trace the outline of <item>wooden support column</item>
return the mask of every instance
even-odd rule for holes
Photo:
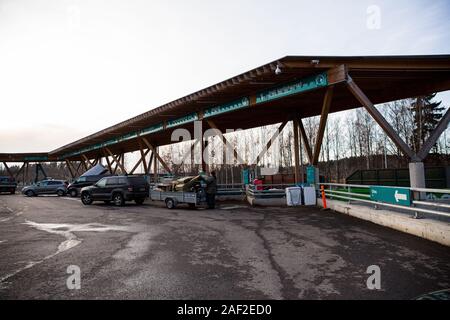
[[[65,162],[68,169],[73,180],[75,177],[75,175],[73,171],[72,170],[71,164],[69,160],[67,159],[65,159]]]
[[[25,178],[27,183],[29,183],[29,164],[27,161],[26,172],[26,178]]]
[[[148,171],[146,173],[148,176],[150,173],[152,164],[154,160],[154,156],[152,152],[149,158],[148,165],[147,164]],[[149,149],[148,149],[149,151],[151,150]]]
[[[153,164],[154,181],[155,183],[156,184],[158,180],[158,165],[156,149],[154,150],[156,151],[152,151],[152,155],[154,155]]]
[[[240,156],[237,151],[237,149],[232,146],[227,139],[223,133],[221,134],[222,138],[222,142],[225,147],[231,152],[233,152],[234,156],[234,160],[235,158],[237,160],[239,164],[243,165],[244,163],[244,161]],[[207,124],[213,129],[218,130],[220,131],[213,121],[211,120],[206,120]],[[225,158],[224,161],[226,160]]]
[[[108,169],[111,175],[113,172],[113,171],[110,159],[109,160],[109,156],[105,151],[104,149],[103,152],[105,156],[106,161],[108,168]]]
[[[151,149],[155,156],[158,161],[162,164],[166,171],[168,171],[171,175],[171,171],[169,167],[162,158],[161,158],[156,149],[156,147],[155,147],[151,144],[149,142],[146,138],[143,137],[142,139],[145,144],[146,144],[149,149]]]
[[[417,162],[420,160],[411,149],[395,131],[389,123],[385,119],[382,114],[378,111],[370,100],[353,80],[350,76],[348,76],[347,85],[348,89],[369,113],[372,117],[380,126],[383,130],[402,152],[409,157],[413,162]]]
[[[148,172],[148,168],[146,160],[145,162],[145,157],[150,151],[150,149],[145,150],[147,151],[141,153],[141,157],[137,162],[133,168],[130,172],[130,174],[134,174],[135,171],[142,162],[144,166],[144,171],[146,175]]]
[[[314,149],[314,152],[312,164],[315,166],[318,164],[322,144],[328,116],[333,96],[334,88],[334,86],[329,86],[325,94],[320,121],[317,139],[316,142]]]
[[[286,122],[283,122],[273,135],[269,141],[267,142],[265,146],[256,159],[255,164],[258,165],[261,160],[271,146],[273,141],[278,138],[279,134],[283,131],[284,127],[287,125],[288,121],[284,121]]]
[[[127,174],[126,170],[125,169],[123,163],[120,162],[120,157],[119,155],[119,159],[111,152],[109,148],[105,147],[106,152],[111,156],[115,163],[119,166],[123,173],[123,174]]]
[[[299,140],[299,120],[294,118],[293,122],[294,140],[294,165],[295,183],[297,184],[301,182],[300,175],[300,169],[299,148],[300,147]]]
[[[11,178],[14,178],[14,176],[7,164],[6,162],[3,162],[3,166],[4,165],[6,170]]]
[[[310,143],[301,119],[300,119],[298,123],[302,139],[304,143],[305,149],[307,153],[307,156],[309,164],[312,165],[313,161],[313,156],[312,149],[310,145]]]
[[[142,143],[139,139],[139,147],[140,151],[139,149],[141,156],[141,161],[143,164],[145,174],[148,170],[147,163],[145,159],[146,154],[144,153]],[[150,150],[149,148],[148,150]]]
[[[17,180],[19,175],[25,167],[25,161],[23,164],[16,173],[14,177],[15,179],[16,180]]]
[[[421,148],[421,150],[417,153],[417,157],[421,160],[423,160],[426,158],[430,151],[436,143],[441,135],[447,128],[449,124],[450,120],[450,107],[442,118],[437,126],[433,131],[430,136]]]
[[[86,170],[88,170],[94,166],[86,156],[87,155],[82,154],[81,156],[84,160],[89,166],[89,168],[85,163]]]
[[[78,167],[76,168],[76,172],[77,176],[81,175],[80,172],[81,167],[82,165],[82,161],[79,161]]]

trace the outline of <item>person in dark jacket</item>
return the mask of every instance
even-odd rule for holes
[[[209,176],[205,179],[206,183],[206,187],[205,191],[206,195],[206,201],[209,209],[214,209],[215,207],[215,198],[217,191],[217,182],[216,175],[215,171],[211,171]]]

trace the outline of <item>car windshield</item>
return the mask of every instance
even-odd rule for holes
[[[105,178],[102,179],[95,184],[99,187],[105,187],[107,179]]]

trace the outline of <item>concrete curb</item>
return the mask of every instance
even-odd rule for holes
[[[446,246],[450,246],[450,224],[445,222],[426,219],[414,219],[407,215],[391,211],[380,209],[377,210],[370,207],[327,199],[327,207],[330,209],[340,213],[348,215],[368,221],[390,228],[413,235],[435,242],[439,243]],[[322,206],[321,201],[318,201],[318,205]]]

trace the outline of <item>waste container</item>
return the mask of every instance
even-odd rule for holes
[[[291,207],[297,206],[301,206],[302,204],[302,188],[300,187],[289,187],[291,188],[286,188],[286,193],[287,205]]]
[[[307,206],[316,205],[316,191],[314,187],[304,187],[303,190],[304,205]]]

